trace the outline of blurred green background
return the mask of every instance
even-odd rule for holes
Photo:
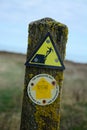
[[[0,52],[0,130],[19,130],[20,128],[21,111],[22,107],[22,101],[24,82],[24,77],[25,71],[24,64],[26,60],[26,56],[21,54],[8,53],[4,52]],[[61,100],[61,113],[60,130],[87,130],[87,64],[74,63],[74,62],[69,61],[65,61],[66,70],[64,72],[64,81],[62,89]]]

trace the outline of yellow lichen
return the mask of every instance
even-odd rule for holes
[[[40,31],[42,32],[44,29],[45,28],[41,25],[43,24],[40,24]]]
[[[60,23],[59,22],[58,26],[62,27],[62,24]]]
[[[55,130],[56,128],[55,129],[55,124],[59,124],[60,120],[60,111],[59,113],[60,109],[60,104],[59,102],[59,106],[57,105],[59,101],[60,102],[59,98],[60,100],[60,97],[58,97],[58,98],[55,102],[50,105],[46,106],[36,106],[36,111],[35,115],[36,123],[38,124],[38,128],[40,128],[37,130],[42,130],[44,126],[47,126],[48,128],[48,130]]]
[[[32,78],[34,75],[35,74],[29,74],[29,78]]]
[[[28,44],[31,45],[31,38],[29,36],[28,40]]]
[[[66,27],[63,31],[63,35],[67,38],[68,34],[68,28]]]

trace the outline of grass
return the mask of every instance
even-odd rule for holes
[[[15,54],[11,53],[2,53],[1,51],[0,56],[0,130],[19,130],[20,127],[21,111],[22,102],[24,78],[24,65],[26,58],[24,55]],[[79,64],[67,61],[68,62],[65,62],[66,69],[64,73],[64,84],[62,88],[62,92],[61,111],[61,115],[60,130],[87,130],[87,78],[86,80],[87,74],[87,64]]]
[[[62,112],[61,119],[61,130],[86,130],[87,128],[87,107],[84,103],[83,105],[83,102],[79,102],[81,103],[75,103],[71,105],[63,104],[62,107],[62,111],[61,114]]]
[[[0,90],[0,112],[12,112],[10,111],[15,112],[19,112],[21,108],[21,105],[20,105],[22,97],[22,92],[16,87],[15,89],[14,85],[12,88],[8,88],[3,90]],[[18,101],[20,102],[17,102]]]

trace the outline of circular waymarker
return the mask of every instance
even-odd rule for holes
[[[47,74],[40,74],[38,75],[37,75],[31,79],[28,85],[27,91],[28,93],[28,95],[30,98],[35,104],[42,105],[42,106],[50,104],[55,101],[58,96],[59,92],[59,87],[55,79],[51,76]]]

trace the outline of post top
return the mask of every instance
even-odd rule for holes
[[[45,18],[44,18],[34,21],[33,21],[29,24],[37,23],[35,24],[41,23],[50,22],[54,22],[55,20],[51,18],[47,17]]]
[[[46,18],[42,18],[42,19],[31,22],[30,25],[34,24],[38,24],[36,25],[41,24],[56,24],[60,26],[66,27],[66,25],[64,25],[64,24],[57,21],[51,18],[47,17]]]

